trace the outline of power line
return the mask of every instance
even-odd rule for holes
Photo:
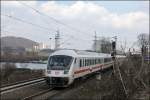
[[[51,29],[44,27],[43,26],[32,23],[21,19],[10,15],[6,15],[2,14],[0,15],[5,16],[7,17],[21,22],[32,25],[32,26],[37,27],[48,31],[52,30],[50,31],[56,31],[53,29]]]
[[[19,3],[33,10],[37,13],[44,17],[44,16],[49,18],[57,23],[62,25],[66,27],[68,27],[73,30],[78,32],[83,33],[83,32],[79,30],[68,25],[58,20],[57,19],[50,16],[39,11],[39,10],[32,7],[24,3],[18,1]],[[63,44],[64,44],[70,40],[69,38],[67,41],[63,42]],[[71,35],[70,34],[71,38],[71,40],[73,36]],[[88,34],[86,33],[85,33],[86,35]],[[84,39],[79,39],[82,40]],[[85,35],[84,34],[84,36],[85,36]],[[74,37],[74,39],[75,39],[75,38]],[[87,41],[87,40],[86,39],[86,41]]]
[[[56,19],[43,13],[42,13],[38,10],[30,6],[20,2],[19,3],[23,4],[23,5],[28,7],[37,12],[38,14],[46,16],[58,23],[70,28],[73,30],[80,32],[81,32],[81,31],[67,25],[68,24],[63,23]],[[16,17],[8,15],[2,15],[18,21],[32,25],[36,27],[42,28],[42,29],[50,31],[49,30],[57,31],[56,30],[47,28],[40,25],[39,25],[29,22],[26,21]],[[71,40],[73,36],[71,35],[70,34],[71,38]],[[63,44],[68,41],[68,40],[64,42],[63,43]],[[78,39],[79,40],[84,40],[82,39]],[[83,41],[87,41],[89,40],[85,40]],[[75,39],[75,38],[74,37],[74,39]],[[69,38],[69,40],[70,40],[70,39]],[[76,39],[76,40],[77,40],[77,39]]]
[[[72,35],[67,35],[70,37],[63,42],[59,44],[59,47],[63,45],[69,41],[73,39],[76,40],[78,40],[89,41],[89,40],[82,39],[76,38]]]
[[[33,10],[37,13],[43,16],[45,16],[49,18],[57,23],[69,28],[70,28],[70,29],[83,34],[83,33],[87,35],[87,33],[83,32],[80,30],[70,26],[69,25],[65,23],[60,21],[53,17],[48,15],[41,12],[37,9],[30,6],[24,3],[18,1],[19,3]],[[90,34],[88,34],[91,36],[94,36]]]
[[[26,21],[16,17],[2,14],[2,16],[6,16],[7,17],[21,22],[32,25],[36,27],[41,28],[48,31],[51,30],[47,28],[33,23],[29,22]],[[71,38],[69,40],[73,38],[77,40],[77,38],[76,38],[72,35],[69,34],[69,35]],[[81,40],[88,41],[83,39],[78,39],[79,40]],[[65,41],[65,42],[62,43],[64,44],[69,41]],[[55,32],[56,32],[56,30],[52,30]],[[8,32],[8,31],[7,30],[7,32]]]

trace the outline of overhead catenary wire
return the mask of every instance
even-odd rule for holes
[[[50,19],[56,22],[56,23],[63,25],[63,26],[67,27],[69,29],[73,30],[74,32],[79,32],[79,33],[82,33],[82,35],[86,36],[87,35],[87,33],[85,33],[80,30],[77,29],[73,27],[68,25],[69,25],[63,22],[61,22],[60,20],[57,19],[38,10],[38,9],[35,8],[19,1],[18,1],[19,3],[26,7],[29,8],[35,11],[37,13],[45,18],[45,17],[48,17]],[[62,43],[62,44],[64,44],[70,40],[69,38],[67,41]],[[93,37],[93,35],[90,34],[90,36],[92,36]],[[74,37],[70,35],[71,37]],[[80,39],[80,40],[83,40],[83,39]],[[86,39],[85,41],[87,41]],[[84,34],[83,33],[84,33]],[[86,34],[86,35],[85,35]],[[72,38],[71,38],[72,39]],[[75,38],[74,39],[75,39]]]
[[[55,31],[57,30],[46,28],[48,27],[44,27],[40,25],[35,24],[31,22],[26,21],[22,19],[12,16],[8,15],[4,15],[2,16],[6,16],[10,18],[24,23],[32,25],[36,27],[41,28],[45,30],[49,31],[49,30],[57,32]],[[54,21],[58,23],[66,26],[66,24],[61,22],[58,20],[52,17],[40,12],[40,11],[37,10],[32,7],[20,2],[22,4],[28,7],[29,7],[41,15],[43,15],[43,14],[47,16],[48,18],[49,16],[52,20],[56,20]],[[89,40],[81,39],[80,40],[88,41]],[[71,35],[70,36],[72,40],[72,36],[73,37],[75,36]],[[74,38],[74,39],[78,40],[75,38]],[[65,42],[62,43],[65,44]],[[72,27],[70,27],[71,28],[72,30]],[[68,42],[67,40],[66,42]],[[67,26],[68,26],[68,25],[67,24]],[[74,30],[75,29],[73,29],[73,30]],[[77,31],[77,30],[76,29],[76,31]],[[79,30],[78,31],[79,33]],[[69,38],[69,40],[70,40],[70,39]]]
[[[85,35],[86,33],[86,35],[89,33],[85,32],[82,32],[82,31],[67,24],[63,22],[62,22],[59,20],[53,17],[42,12],[37,9],[30,6],[24,3],[18,1],[19,3],[33,10],[37,13],[43,16],[47,17],[52,20],[59,24],[60,24],[76,32],[77,32],[81,33]],[[90,36],[94,36],[90,34],[89,34]]]
[[[41,28],[45,30],[50,31],[50,30],[54,32],[58,31],[57,30],[53,29],[50,29],[46,27],[40,26],[42,25],[35,24],[31,22],[26,21],[20,18],[16,17],[10,15],[2,14],[2,16],[6,16],[7,17],[21,22],[32,25],[35,27]],[[69,35],[73,37],[72,35],[68,34]],[[85,40],[84,38],[83,40]]]
[[[44,17],[48,17],[58,23],[66,26],[67,28],[68,26],[68,25],[62,22],[61,22],[55,18],[52,17],[43,13],[36,9],[24,3],[18,1],[19,3],[33,10],[37,13]],[[72,36],[75,40],[74,36],[69,34],[72,40]],[[70,28],[74,30],[76,29],[73,29],[74,28],[69,26],[69,28]],[[81,39],[80,40],[88,41],[89,40]],[[67,42],[71,39],[69,39],[66,41]],[[64,45],[66,43],[64,42],[63,42]],[[79,33],[79,30],[75,30],[78,31]],[[43,18],[43,20],[44,20],[44,19]],[[56,31],[56,30],[55,29],[55,31]]]
[[[40,26],[42,25],[35,24],[31,22],[29,22],[25,20],[9,15],[3,14],[2,14],[0,15],[5,16],[12,19],[19,21],[23,23],[29,24],[35,27],[37,27],[45,30],[49,32],[49,31],[53,31],[54,33],[55,30],[51,28],[51,29],[46,27]]]

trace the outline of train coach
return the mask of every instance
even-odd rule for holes
[[[47,68],[45,72],[45,77],[47,84],[51,85],[55,87],[66,87],[73,83],[75,79],[82,77],[83,77],[90,74],[98,71],[112,66],[113,64],[112,58],[110,54],[99,53],[83,51],[79,50],[57,50],[49,56],[48,61]],[[118,58],[123,58],[122,56]]]

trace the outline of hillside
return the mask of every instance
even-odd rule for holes
[[[18,47],[29,48],[33,48],[33,46],[38,45],[38,43],[32,40],[20,37],[8,36],[4,37],[1,37],[1,46],[2,48],[7,47],[17,48]]]

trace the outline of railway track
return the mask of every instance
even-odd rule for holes
[[[26,97],[20,100],[38,100],[45,99],[58,93],[60,91],[54,90],[52,89],[54,88],[49,88],[51,89],[44,90],[34,94]]]
[[[33,85],[31,84],[36,84],[42,82],[44,82],[44,77],[40,78],[38,78],[36,79],[30,80],[19,82],[12,84],[1,87],[0,90],[1,94],[3,94],[17,89],[22,88],[26,86]]]
[[[38,78],[34,78],[26,80],[16,82],[4,85],[1,85],[0,88],[2,88],[14,85],[26,82],[38,79],[44,78],[45,77],[40,77]]]

